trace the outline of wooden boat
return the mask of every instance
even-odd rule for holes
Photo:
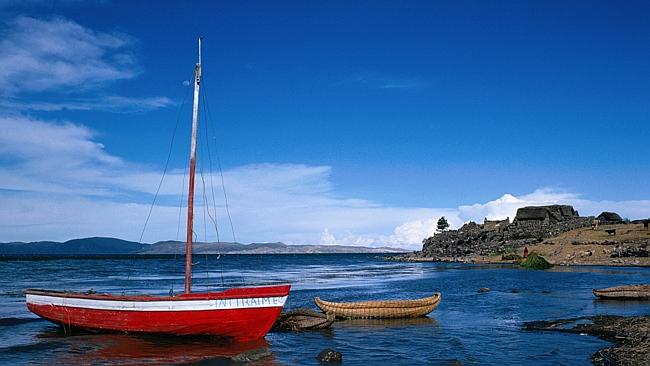
[[[54,323],[63,325],[64,329],[79,328],[96,331],[110,331],[181,335],[211,335],[239,341],[251,341],[263,338],[270,329],[281,311],[290,291],[290,285],[234,288],[219,292],[192,293],[191,289],[192,277],[192,246],[196,144],[197,140],[199,90],[201,78],[201,39],[199,39],[198,62],[195,66],[194,81],[194,94],[189,169],[189,183],[185,265],[185,285],[183,294],[164,296],[101,294],[27,289],[26,294],[26,304],[30,311]]]
[[[334,314],[324,314],[306,309],[299,309],[290,312],[281,314],[278,318],[272,329],[276,330],[293,331],[313,330],[329,328],[335,320]]]
[[[593,289],[593,294],[597,297],[603,299],[619,299],[626,300],[624,299],[635,300],[650,300],[650,285],[626,285],[624,286],[619,286],[602,289]]]
[[[354,302],[333,302],[322,300],[317,296],[314,300],[317,306],[326,314],[330,313],[334,314],[337,318],[351,319],[364,318],[379,318],[383,319],[394,318],[409,318],[425,316],[436,308],[441,300],[441,294],[436,292],[433,296],[414,300],[398,300],[376,301]]]

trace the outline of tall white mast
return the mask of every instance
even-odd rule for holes
[[[198,121],[199,89],[201,77],[201,48],[202,36],[198,40],[198,61],[195,66],[194,81],[194,92],[192,122],[192,129],[190,153],[190,168],[189,183],[188,206],[187,227],[186,250],[185,273],[185,284],[184,291],[186,294],[191,292],[192,266],[192,250],[193,228],[194,189],[195,173],[195,164]]]

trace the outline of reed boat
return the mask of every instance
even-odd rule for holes
[[[619,286],[602,289],[593,289],[593,294],[597,297],[601,299],[616,299],[643,300],[650,300],[650,285],[626,285],[624,286]]]
[[[195,167],[199,102],[199,88],[201,80],[201,37],[198,42],[198,60],[194,69],[194,93],[190,147],[185,264],[185,275],[184,294],[174,294],[171,290],[169,296],[150,295],[98,294],[91,292],[77,292],[30,289],[26,289],[26,304],[29,310],[39,316],[56,324],[62,325],[67,334],[74,328],[100,332],[113,331],[131,333],[143,333],[173,335],[209,335],[236,341],[255,341],[264,337],[273,325],[281,311],[289,294],[290,285],[246,287],[232,288],[218,292],[192,292],[192,259]]]
[[[441,300],[441,294],[438,292],[432,296],[424,298],[412,300],[395,300],[375,301],[353,302],[334,302],[322,300],[317,296],[314,300],[316,305],[326,314],[334,314],[336,318],[353,319],[375,318],[379,319],[402,318],[411,318],[425,316],[436,308]]]

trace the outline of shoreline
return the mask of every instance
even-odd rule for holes
[[[527,331],[561,332],[581,335],[586,334],[614,343],[612,347],[602,348],[591,355],[591,361],[597,365],[650,365],[650,315],[635,316],[596,315],[598,316],[583,317],[545,321],[525,322],[522,328]],[[587,319],[589,323],[582,323]]]
[[[473,257],[425,257],[415,256],[411,255],[395,255],[383,257],[387,260],[397,262],[412,263],[451,263],[474,264],[486,264],[511,265],[515,266],[520,262],[517,260],[509,260],[499,259],[500,256],[492,257],[483,257],[479,258]],[[539,254],[555,266],[567,267],[595,266],[630,267],[650,267],[650,258],[644,257],[632,257],[615,262],[609,261],[589,261],[573,262],[569,263],[565,262],[556,263],[543,254]]]

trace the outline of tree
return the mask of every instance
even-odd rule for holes
[[[440,218],[437,223],[437,230],[441,232],[449,228],[449,224],[445,217],[444,216]]]

